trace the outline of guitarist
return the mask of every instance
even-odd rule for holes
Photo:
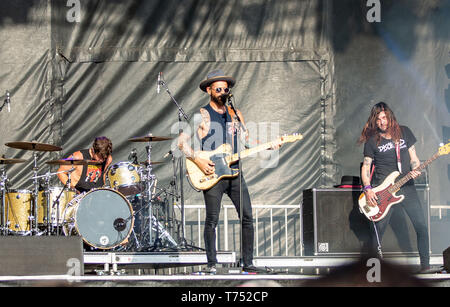
[[[370,206],[376,206],[376,202],[378,198],[372,188],[380,185],[387,176],[394,171],[398,171],[404,175],[412,171],[412,179],[405,184],[397,194],[405,196],[405,200],[397,205],[402,206],[411,220],[417,235],[418,249],[420,257],[421,271],[425,271],[429,269],[429,240],[426,223],[422,208],[416,190],[413,179],[420,175],[420,171],[414,170],[420,165],[420,161],[416,153],[414,145],[416,141],[415,136],[408,127],[399,125],[392,111],[385,102],[378,102],[372,109],[369,117],[363,129],[358,144],[364,144],[364,159],[361,171],[361,177],[364,188],[365,196]],[[389,210],[385,217],[381,221],[370,223],[372,224],[370,252],[374,254],[377,249],[378,241],[381,242],[383,234],[389,222],[393,210]]]
[[[195,130],[201,144],[201,150],[211,151],[226,143],[232,144],[235,154],[237,150],[237,119],[238,115],[243,127],[240,134],[244,140],[248,141],[248,135],[242,113],[238,109],[236,115],[226,104],[231,89],[237,83],[233,77],[226,76],[220,68],[209,73],[206,79],[200,83],[200,89],[209,95],[209,103],[200,109],[202,120]],[[240,184],[239,177],[234,178],[225,178],[208,190],[203,190],[206,210],[204,237],[207,259],[207,271],[212,274],[216,274],[216,227],[219,221],[219,215],[223,194],[227,194],[240,215]],[[251,202],[247,186],[242,177],[243,201],[242,234],[243,249],[242,254],[244,271],[255,272],[261,271],[252,264],[253,260],[254,231]],[[215,173],[215,164],[210,160],[197,157],[189,142],[190,136],[181,133],[178,143],[180,150],[192,161],[197,165],[204,174],[210,175]],[[277,144],[273,149],[277,149],[281,145]]]

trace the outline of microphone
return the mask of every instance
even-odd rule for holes
[[[228,94],[227,101],[228,105],[232,107],[233,108],[232,102],[233,94],[232,95],[231,90]]]
[[[162,72],[160,72],[158,73],[157,86],[157,94],[161,93],[160,92],[160,86],[162,74]]]
[[[130,153],[128,157],[128,160],[133,163],[136,164],[137,164],[137,155],[136,148],[133,148]]]
[[[170,155],[172,155],[172,151],[170,149],[170,151],[166,153],[163,157],[163,159],[165,159]]]
[[[10,95],[9,91],[6,91],[6,101],[5,99],[7,106],[8,112],[10,112]]]

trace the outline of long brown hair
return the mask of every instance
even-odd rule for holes
[[[372,136],[376,136],[376,140],[377,146],[380,142],[381,138],[376,122],[378,117],[381,112],[385,112],[386,117],[388,121],[388,127],[386,132],[389,134],[394,142],[398,142],[402,135],[400,127],[397,121],[393,112],[385,102],[379,102],[373,106],[371,112],[359,138],[358,143],[362,144],[368,141]]]
[[[107,159],[110,154],[111,156],[112,150],[112,142],[107,137],[101,136],[100,137],[96,137],[93,144],[93,148],[94,152],[104,159]]]

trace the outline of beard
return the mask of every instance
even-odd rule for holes
[[[215,96],[211,94],[211,100],[219,104],[221,104],[225,105],[228,97],[228,95],[224,94],[225,95]]]

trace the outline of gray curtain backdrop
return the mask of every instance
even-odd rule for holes
[[[92,0],[69,1],[61,0],[9,0],[0,2],[0,96],[9,89],[12,101],[10,114],[5,107],[0,114],[0,139],[3,144],[12,141],[35,141],[62,146],[62,152],[38,153],[39,174],[56,170],[45,165],[46,161],[65,157],[73,151],[90,146],[95,136],[104,135],[112,139],[114,164],[126,160],[131,149],[137,148],[140,162],[146,160],[145,143],[128,142],[129,138],[148,134],[175,137],[179,111],[164,88],[156,94],[157,73],[162,72],[171,94],[191,117],[209,98],[197,87],[210,71],[219,67],[238,81],[232,92],[246,119],[258,128],[257,137],[270,139],[272,130],[280,134],[302,133],[304,140],[281,147],[277,168],[262,168],[260,157],[249,158],[242,163],[253,204],[301,204],[303,190],[315,187],[330,187],[339,183],[342,175],[359,175],[359,165],[362,160],[362,148],[355,144],[373,103],[384,101],[391,105],[400,122],[411,127],[418,140],[416,147],[420,158],[424,160],[436,152],[440,142],[447,143],[450,138],[449,52],[450,48],[449,28],[450,1],[381,1],[381,23],[370,23],[365,16],[370,8],[365,0],[277,0],[213,1],[191,0],[142,1]],[[431,204],[449,205],[450,168],[448,158],[443,157],[430,166]],[[1,154],[9,158],[26,158],[28,163],[6,166],[12,187],[31,189],[33,158],[32,152],[2,146]],[[162,157],[171,149],[172,141],[152,143],[152,160],[167,162],[154,167],[159,187],[167,186],[173,174],[171,161]],[[184,183],[186,204],[202,204],[202,195]]]

